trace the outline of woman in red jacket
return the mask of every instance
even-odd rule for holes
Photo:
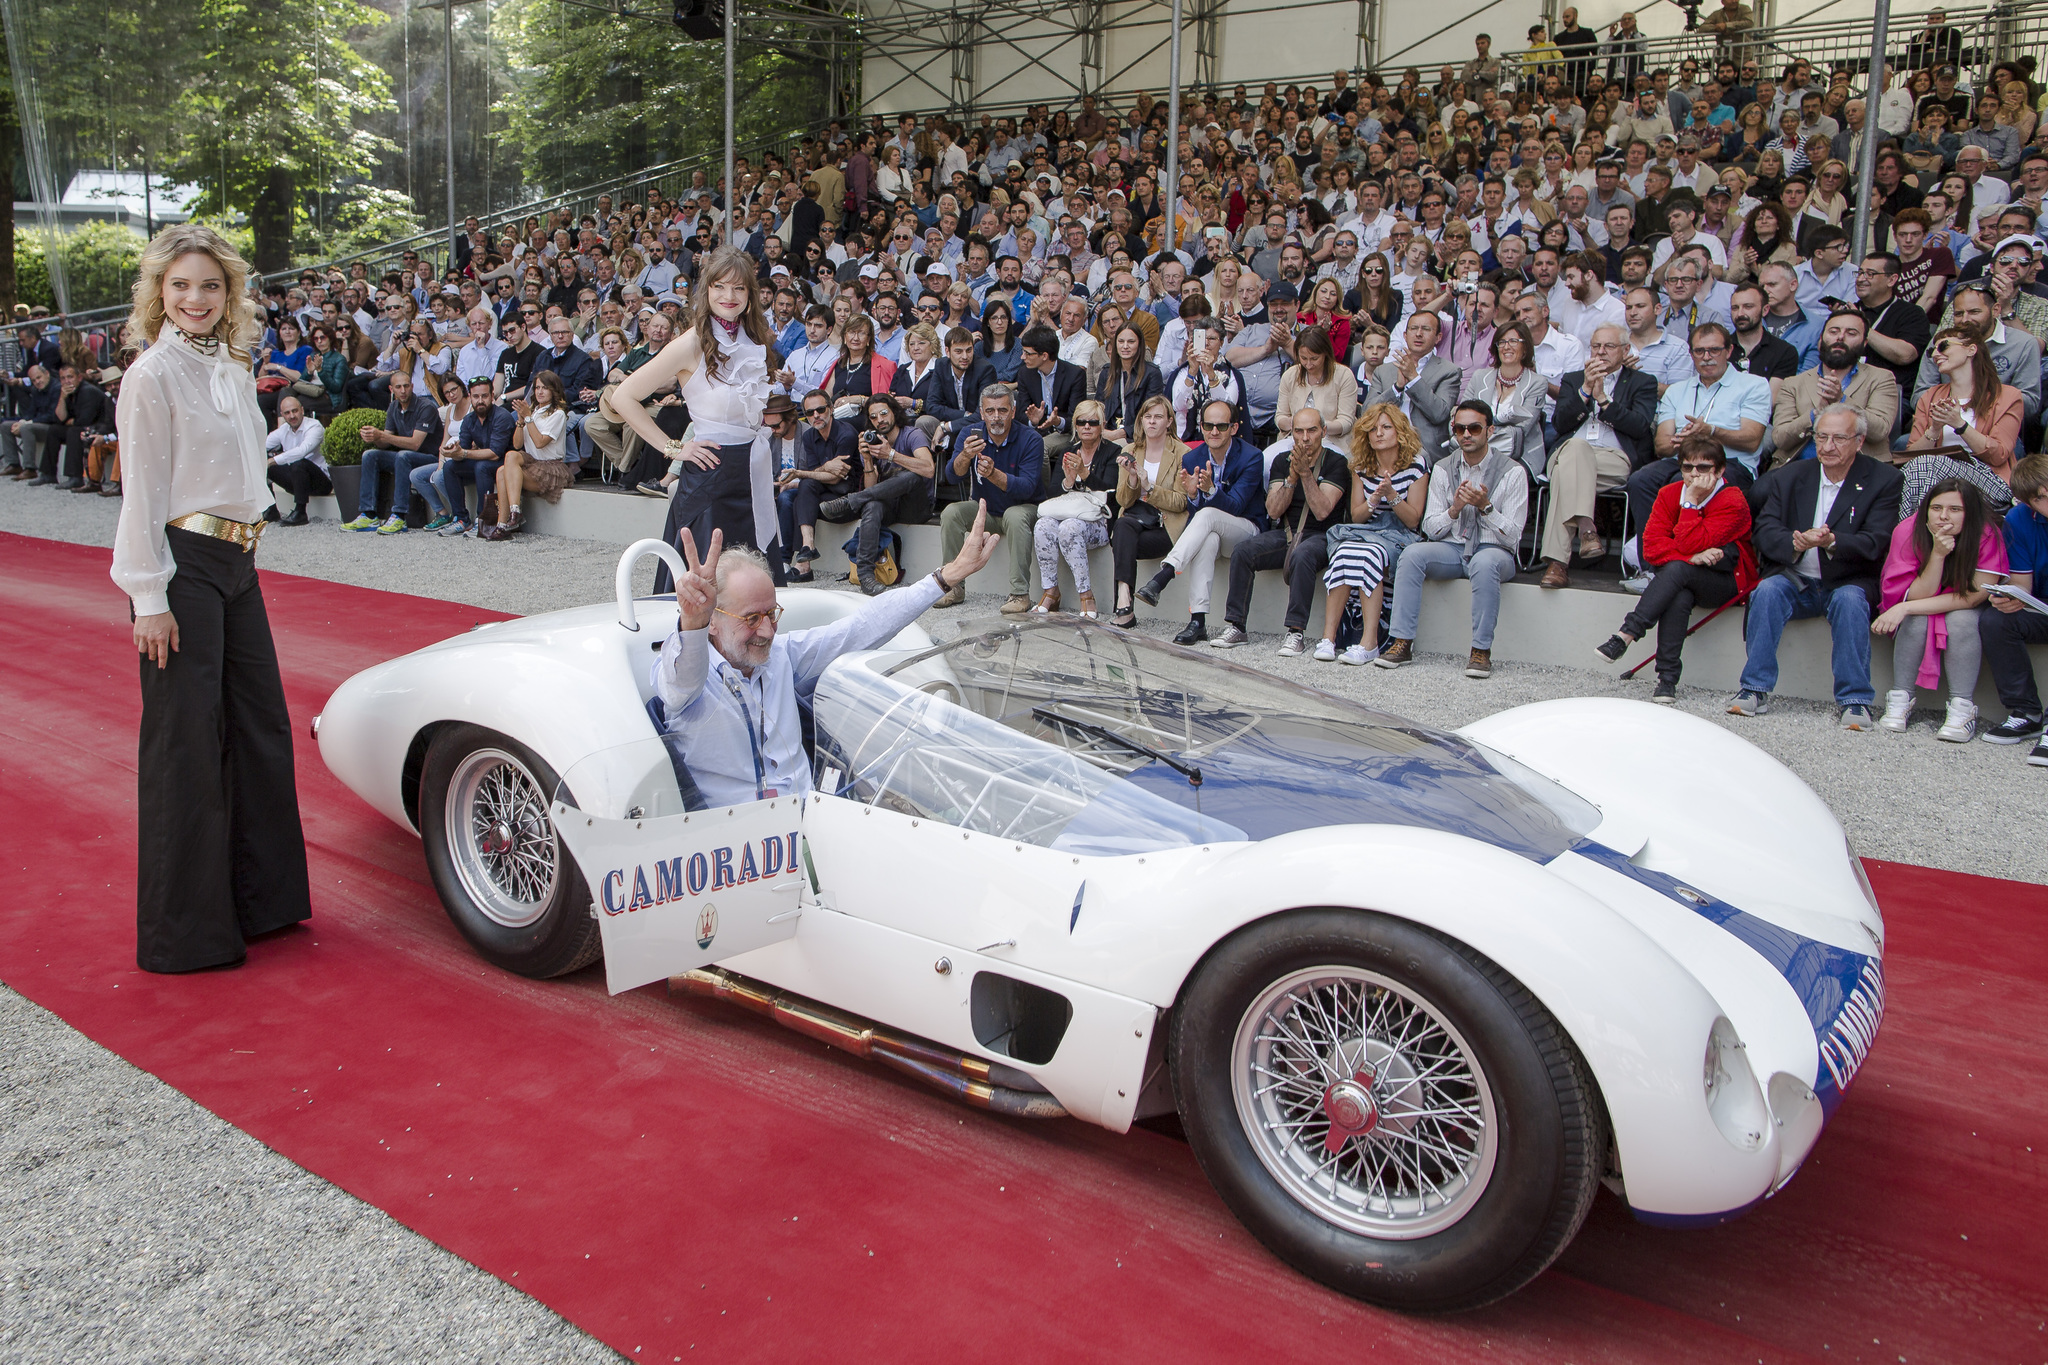
[[[1751,516],[1745,493],[1723,481],[1726,459],[1722,446],[1711,435],[1699,434],[1681,440],[1678,450],[1681,480],[1660,490],[1641,534],[1642,561],[1655,575],[1615,635],[1596,648],[1603,658],[1615,663],[1655,625],[1657,631],[1655,703],[1675,703],[1684,640],[1693,607],[1718,607],[1754,586],[1758,576],[1751,541]]]

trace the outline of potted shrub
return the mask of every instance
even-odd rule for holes
[[[360,493],[360,467],[364,446],[360,428],[381,425],[387,415],[383,410],[356,408],[341,412],[326,422],[323,449],[333,483],[341,521],[348,521],[356,515]],[[389,500],[380,491],[379,516],[388,512]]]

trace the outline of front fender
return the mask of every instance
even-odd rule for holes
[[[1129,858],[1090,877],[1088,900],[1118,907],[1115,914],[1081,915],[1071,945],[1086,979],[1169,1008],[1201,957],[1242,925],[1301,906],[1337,906],[1382,913],[1428,927],[1483,954],[1529,989],[1570,1035],[1602,1089],[1634,1206],[1682,1216],[1717,1214],[1749,1205],[1771,1188],[1779,1172],[1775,1133],[1747,1151],[1722,1136],[1706,1106],[1701,1062],[1721,1009],[1713,997],[1672,954],[1589,891],[1522,857],[1457,835],[1413,827],[1341,826],[1296,832],[1248,845],[1217,845],[1179,855],[1166,883]]]
[[[318,741],[324,762],[344,784],[395,822],[418,831],[406,808],[403,771],[412,742],[428,727],[449,722],[475,724],[520,741],[561,774],[590,754],[648,738],[655,733],[624,650],[646,637],[628,634],[612,623],[608,630],[622,638],[610,641],[600,629],[582,641],[501,641],[479,631],[475,644],[451,642],[374,666],[348,679],[335,691],[320,715]]]

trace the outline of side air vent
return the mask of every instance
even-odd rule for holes
[[[995,973],[980,972],[973,978],[970,997],[972,1027],[979,1043],[991,1051],[1034,1066],[1051,1062],[1072,1019],[1072,1006],[1064,996],[1032,984]]]

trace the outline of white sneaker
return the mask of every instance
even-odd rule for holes
[[[1640,596],[1645,592],[1651,581],[1651,576],[1647,574],[1639,574],[1621,579],[1621,587],[1629,593]]]
[[[1300,631],[1287,631],[1276,653],[1281,657],[1299,657],[1305,652],[1305,634]]]
[[[1948,702],[1945,720],[1936,733],[1936,739],[1956,743],[1967,743],[1975,738],[1979,711],[1975,703],[1963,698],[1951,697]]]
[[[1880,729],[1894,733],[1902,733],[1907,730],[1915,696],[1914,691],[1893,689],[1887,692],[1884,712],[1878,723]]]
[[[1376,647],[1369,650],[1360,643],[1347,647],[1337,658],[1342,665],[1361,666],[1371,664],[1378,656],[1380,650]]]
[[[1313,652],[1314,659],[1319,662],[1335,662],[1338,657],[1338,651],[1333,641],[1329,639],[1318,640]]]

